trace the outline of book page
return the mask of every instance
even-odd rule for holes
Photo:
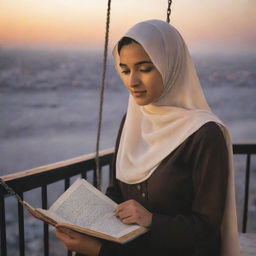
[[[33,207],[28,203],[24,201],[19,201],[23,206],[26,210],[27,209],[30,214],[34,217],[48,223],[49,224],[55,226],[56,224],[56,220],[55,222],[54,218],[49,219],[48,217],[44,215],[45,211],[47,214],[47,210],[39,209],[39,211],[38,212],[38,208],[35,208]],[[43,214],[43,215],[41,214],[42,212]]]
[[[53,215],[58,221],[65,222],[70,224],[88,228],[92,230],[110,235],[115,237],[119,237],[132,231],[138,228],[138,225],[127,225],[122,223],[114,214],[115,209],[117,204],[98,190],[85,180],[77,180],[52,206],[47,212]]]

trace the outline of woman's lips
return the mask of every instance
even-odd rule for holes
[[[147,91],[132,91],[132,95],[135,97],[139,97],[143,96],[146,92]]]

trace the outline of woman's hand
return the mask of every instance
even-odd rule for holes
[[[140,204],[137,201],[133,200],[128,200],[118,205],[115,212],[116,216],[120,218],[122,222],[126,224],[130,224],[135,223],[144,227],[148,227],[151,225],[152,219],[152,213],[150,212],[146,209]]]
[[[65,245],[68,250],[88,255],[89,256],[97,256],[99,253],[100,249],[102,245],[99,240],[96,239],[79,233],[66,228],[56,226],[56,235]]]

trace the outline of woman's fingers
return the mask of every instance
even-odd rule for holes
[[[136,220],[136,215],[129,212],[122,211],[121,213],[120,211],[118,216],[122,222],[126,224],[129,224],[138,223],[136,222],[137,218]]]
[[[117,207],[117,210],[121,210],[129,206],[133,206],[140,205],[138,202],[132,199],[130,200],[128,200],[119,204]]]
[[[62,232],[64,231],[60,229],[62,228],[56,228],[55,235],[56,233],[56,237],[57,237],[64,243],[68,250],[69,248],[70,250],[69,246],[70,248],[70,244],[72,244],[73,238],[66,232]]]
[[[117,213],[119,214],[115,215],[121,219],[127,218],[127,217],[131,216],[131,214],[125,211],[121,211],[119,212]]]
[[[115,212],[117,216],[120,216],[120,214],[129,214],[129,211],[131,215],[135,208],[139,206],[139,202],[138,204],[135,200],[129,200],[127,201],[126,201],[118,205],[116,209],[116,212]]]
[[[56,226],[56,233],[57,231],[59,235],[67,236],[71,238],[75,238],[78,234],[79,235],[78,233],[70,229],[59,226]]]
[[[152,219],[152,214],[141,205],[137,202],[134,200],[128,200],[118,205],[115,212],[116,216],[120,218],[122,222],[126,224],[130,224],[135,223],[145,227],[149,227],[151,225]]]
[[[136,219],[135,221],[134,217],[131,216],[123,219],[122,218],[122,222],[125,224],[132,224],[136,223]]]
[[[65,245],[68,250],[77,252],[88,255],[98,255],[99,251],[101,247],[101,242],[94,238],[87,236],[66,228],[56,226],[56,235]]]
[[[133,201],[135,200],[129,200],[117,206],[115,215],[120,218],[122,220],[129,217],[137,215],[136,214],[137,208],[135,203]]]

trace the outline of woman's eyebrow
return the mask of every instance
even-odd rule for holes
[[[136,63],[135,64],[135,65],[139,65],[148,64],[154,64],[150,61],[141,61]],[[127,67],[127,65],[122,63],[120,63],[119,66],[122,67]]]

